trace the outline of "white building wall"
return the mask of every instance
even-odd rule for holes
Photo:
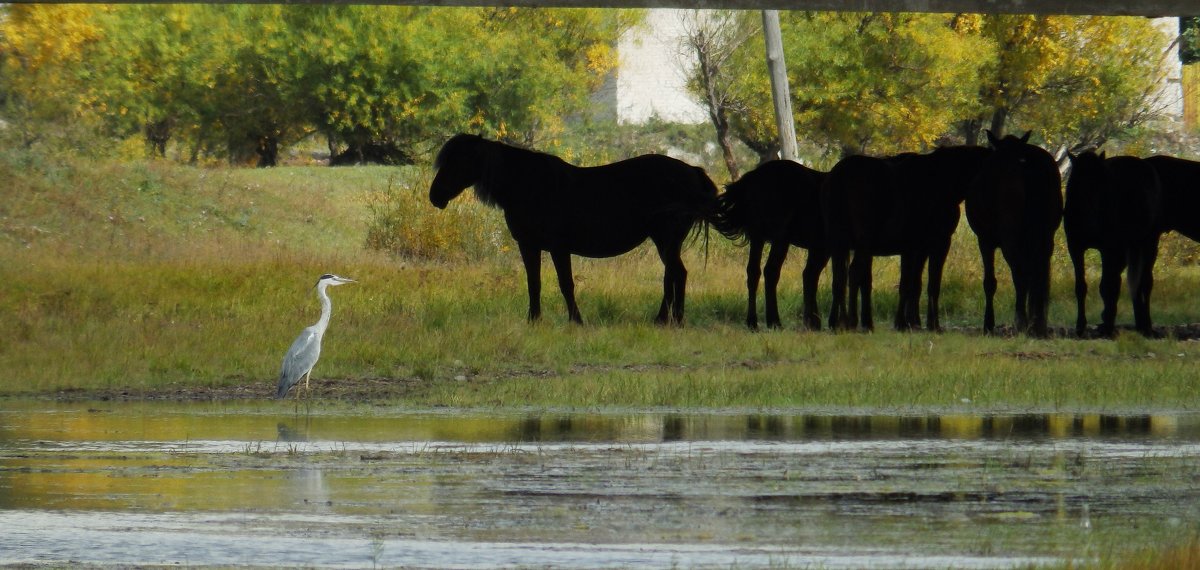
[[[1184,101],[1182,85],[1182,64],[1179,57],[1178,42],[1173,40],[1179,35],[1179,17],[1174,17],[1152,19],[1154,25],[1166,33],[1171,42],[1163,54],[1164,75],[1157,98],[1157,106],[1163,118],[1172,121],[1182,122],[1184,114]]]
[[[651,9],[647,11],[645,24],[632,29],[621,37],[618,43],[619,66],[614,78],[607,87],[612,92],[607,95],[609,103],[614,105],[618,122],[622,124],[641,124],[656,116],[663,121],[690,124],[702,123],[708,120],[707,112],[688,92],[681,56],[684,33],[681,18],[683,10],[669,9]]]

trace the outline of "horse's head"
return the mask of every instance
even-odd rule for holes
[[[1089,149],[1077,155],[1068,153],[1068,158],[1072,167],[1072,179],[1078,176],[1082,180],[1086,180],[1090,181],[1104,176],[1103,172],[1106,158],[1106,153],[1102,152],[1098,154],[1093,150]]]
[[[1088,150],[1078,155],[1067,153],[1071,164],[1071,172],[1066,185],[1067,195],[1078,201],[1082,196],[1095,196],[1107,184],[1111,182],[1108,170],[1105,163],[1106,153],[1097,154],[1094,150]]]
[[[484,139],[476,135],[458,134],[445,143],[435,159],[434,166],[437,172],[431,185],[429,197],[432,204],[439,208],[445,208],[450,201],[460,195],[464,190],[480,181],[484,161],[483,148]]]
[[[1010,134],[1002,137],[998,137],[990,130],[986,130],[987,139],[991,148],[999,152],[1022,152],[1025,148],[1031,135],[1031,131],[1027,131],[1023,136],[1019,137]]]

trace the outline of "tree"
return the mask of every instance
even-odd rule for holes
[[[1180,39],[1179,53],[1181,62],[1186,65],[1200,61],[1200,16],[1180,17]]]
[[[875,153],[884,154],[932,147],[967,110],[977,107],[981,64],[994,56],[987,42],[957,26],[954,16],[940,15],[793,12],[785,14],[782,25],[792,93],[793,110],[800,136],[835,154]],[[774,123],[765,66],[761,63],[761,50],[757,44],[740,48],[729,65],[740,72],[732,88],[744,110],[731,123],[738,137],[755,150],[774,148]]]
[[[544,140],[555,137],[563,128],[568,117],[584,115],[590,107],[590,98],[617,63],[614,47],[616,38],[641,17],[641,12],[625,10],[585,10],[490,8],[451,13],[442,11],[439,15],[452,15],[457,21],[440,29],[442,40],[430,42],[444,52],[436,57],[440,91],[436,95],[456,117],[447,124],[467,124],[468,128],[515,144],[540,146]]]
[[[734,90],[734,78],[740,70],[728,65],[736,52],[762,31],[752,12],[742,11],[707,11],[693,10],[680,13],[680,20],[684,33],[682,50],[687,60],[685,67],[690,80],[689,89],[702,100],[715,129],[718,143],[731,181],[736,181],[740,176],[739,169],[734,153],[730,117],[740,111],[741,106]]]
[[[93,75],[104,70],[92,67],[90,55],[105,38],[104,31],[96,24],[97,16],[109,9],[101,6],[75,5],[7,4],[0,11],[0,64],[4,81],[0,86],[6,118],[19,133],[23,144],[29,146],[42,139],[47,128],[76,118],[89,103],[84,87]]]
[[[1000,55],[994,66],[986,68],[981,97],[987,108],[964,121],[964,134],[969,141],[978,134],[979,126],[986,124],[997,134],[1003,133],[1013,122],[1023,130],[1033,130],[1052,147],[1059,148],[1058,159],[1068,150],[1096,146],[1157,116],[1163,104],[1158,100],[1158,86],[1165,75],[1167,36],[1148,19],[1125,17],[1010,16],[984,16],[980,34],[996,44]]]
[[[418,148],[455,131],[474,131],[526,145],[558,134],[567,118],[589,110],[589,96],[617,61],[612,47],[619,32],[637,19],[639,12],[623,10],[575,10],[461,9],[330,5],[310,6],[252,5],[123,5],[110,7],[5,5],[0,30],[5,82],[3,99],[11,111],[24,105],[35,122],[74,114],[100,117],[107,133],[119,137],[144,135],[153,154],[164,154],[170,141],[190,145],[192,159],[205,152],[243,162],[256,156],[259,166],[275,164],[279,150],[314,133],[324,134],[337,155],[356,162],[370,158],[385,162],[405,161]]]
[[[827,146],[840,148],[842,154],[863,153],[885,154],[931,148],[960,116],[977,105],[981,66],[996,56],[986,43],[960,27],[957,19],[949,15],[876,14],[841,13],[837,14],[799,14],[790,19],[794,55],[789,54],[798,124],[825,139]]]

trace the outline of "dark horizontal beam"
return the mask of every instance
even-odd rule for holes
[[[477,6],[616,8],[752,9],[802,10],[809,11],[910,12],[949,13],[1105,15],[1164,16],[1200,16],[1200,0],[364,0],[284,0],[277,2],[265,0],[269,3],[337,3],[393,5],[420,5],[454,7]]]
[[[625,8],[736,9],[756,10],[763,9],[817,11],[954,13],[1066,15],[1125,15],[1155,17],[1172,16],[1200,16],[1200,0],[230,0],[176,0],[185,2],[291,4],[352,4],[457,7],[484,7]],[[37,0],[45,2],[122,3],[124,0]],[[152,0],[142,1],[133,3],[157,3]],[[18,0],[14,3],[25,3],[29,0]]]

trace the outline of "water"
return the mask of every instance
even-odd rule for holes
[[[194,565],[616,568],[620,567],[822,567],[826,568],[1003,567],[1093,557],[1134,547],[1167,545],[1197,533],[1200,507],[1200,414],[845,416],[825,414],[655,413],[477,413],[370,408],[296,409],[295,404],[56,404],[4,401],[0,423],[0,564]]]

